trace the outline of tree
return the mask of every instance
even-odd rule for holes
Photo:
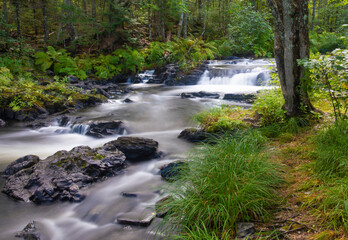
[[[297,59],[309,58],[309,52],[308,11],[308,0],[299,0],[295,1],[291,0],[267,0],[270,6],[275,20],[275,24],[274,33],[275,37],[274,42],[274,50],[282,92],[285,99],[285,103],[284,107],[289,117],[297,116],[310,111],[315,109],[310,102],[308,94],[306,90],[306,85],[303,79],[305,75],[305,69],[297,63]]]

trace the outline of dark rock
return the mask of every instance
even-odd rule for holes
[[[55,73],[53,71],[49,70],[46,72],[46,75],[51,76],[55,76]]]
[[[81,81],[80,80],[78,77],[74,76],[68,76],[68,78],[67,78],[70,83],[73,84],[77,84]]]
[[[38,156],[34,155],[29,155],[25,156],[16,160],[7,166],[5,170],[4,171],[4,176],[8,176],[7,177],[16,173],[23,169],[32,167],[33,165],[37,164],[40,160],[40,158]]]
[[[184,73],[180,72],[176,73],[175,77],[170,78],[164,81],[164,84],[170,86],[175,86],[192,85],[196,85],[199,81],[202,75],[203,75],[206,68],[206,65],[202,65],[201,67],[197,68],[189,73]]]
[[[122,196],[127,197],[134,197],[134,198],[138,196],[138,194],[136,193],[122,192]]]
[[[36,203],[49,202],[58,200],[80,202],[84,197],[80,190],[94,182],[99,181],[118,174],[125,168],[125,155],[114,147],[111,151],[104,148],[98,148],[92,149],[86,146],[74,147],[71,151],[60,151],[49,157],[44,160],[42,160],[30,167],[24,168],[16,173],[9,176],[4,184],[3,192],[15,199],[22,200],[27,202],[32,201]],[[111,149],[112,143],[109,143]]]
[[[70,121],[71,123],[73,118],[69,116],[63,115],[65,116],[62,116],[58,118],[57,117],[57,122],[59,126],[63,127],[67,126]]]
[[[180,174],[183,168],[184,162],[178,161],[179,162],[174,162],[170,163],[167,165],[160,168],[160,172],[162,177],[163,178],[168,181],[175,181],[178,177]]]
[[[133,101],[131,99],[127,98],[122,101],[124,103],[132,103]]]
[[[150,79],[147,83],[151,83],[160,84],[164,83],[166,81],[170,81],[175,78],[176,78],[179,68],[177,65],[173,64],[169,64],[161,68],[155,70],[154,74],[154,78]]]
[[[242,101],[249,103],[253,103],[256,98],[256,94],[251,93],[247,94],[248,93],[244,94],[243,93],[237,94],[238,93],[234,94],[235,93],[231,94],[225,94],[223,99],[225,100],[229,100]]]
[[[206,98],[217,99],[221,96],[217,93],[211,93],[203,91],[199,91],[201,92],[184,93],[181,94],[181,98]]]
[[[255,232],[254,224],[252,223],[237,223],[236,228],[236,234],[238,239],[244,239],[242,238],[252,237],[252,236]]]
[[[179,134],[178,138],[188,140],[186,141],[193,142],[201,142],[207,140],[208,136],[206,132],[204,130],[200,129],[192,128],[187,128],[189,129],[185,129]]]
[[[17,237],[22,239],[23,240],[40,240],[40,235],[38,231],[36,226],[36,222],[34,221],[26,225],[26,227],[20,232],[15,235]]]
[[[131,225],[140,226],[146,227],[150,225],[153,220],[156,216],[157,215],[153,212],[147,211],[145,212],[131,212],[120,215],[122,216],[117,217],[117,222],[121,224]]]
[[[2,127],[6,126],[6,122],[4,120],[0,119],[0,127]]]
[[[157,152],[158,146],[158,142],[155,141],[151,139],[142,138],[138,137],[119,137],[118,139],[111,142],[105,144],[103,147],[105,150],[110,151],[117,148],[125,154],[127,160],[133,161],[137,161],[146,160],[153,158],[158,157],[159,153]]]
[[[98,138],[102,138],[106,136],[115,135],[123,135],[126,129],[122,121],[100,121],[98,122],[91,122],[93,123],[89,124],[89,128],[86,134],[88,136],[90,136]]]
[[[156,215],[156,217],[160,218],[164,218],[167,214],[169,210],[169,209],[166,205],[171,201],[171,197],[169,196],[167,196],[159,200],[155,203]]]

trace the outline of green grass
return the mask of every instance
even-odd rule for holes
[[[318,189],[320,193],[317,199],[319,203],[318,205],[319,217],[331,227],[337,230],[341,227],[348,233],[348,122],[344,121],[330,126],[318,133],[314,139],[315,149],[314,154],[316,158],[314,165],[315,173],[322,182]]]
[[[189,156],[190,160],[180,179],[172,185],[171,194],[172,200],[163,207],[169,208],[167,219],[172,225],[176,232],[175,239],[230,239],[235,233],[235,224],[240,221],[263,220],[269,216],[271,208],[278,204],[278,195],[275,189],[283,182],[279,172],[279,166],[268,161],[266,156],[260,153],[266,140],[258,131],[248,131],[232,136],[225,136],[219,139],[215,145],[204,145],[196,150]]]

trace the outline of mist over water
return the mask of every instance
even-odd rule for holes
[[[35,130],[16,125],[5,128],[0,128],[0,169],[2,170],[11,162],[20,157],[30,154],[38,155],[42,159],[60,150],[69,150],[76,146],[85,145],[96,147],[119,137],[114,135],[103,139],[97,139],[84,135],[88,127],[87,122],[98,120],[122,120],[129,130],[124,134],[135,136],[151,138],[159,142],[159,150],[165,153],[164,158],[131,165],[127,168],[125,173],[96,184],[85,190],[88,195],[86,199],[80,203],[57,203],[39,206],[29,203],[17,202],[8,198],[5,194],[0,193],[0,238],[5,240],[18,239],[14,237],[15,233],[22,230],[26,224],[33,220],[38,222],[43,239],[62,240],[66,239],[73,240],[112,240],[153,239],[153,229],[158,219],[148,228],[121,225],[116,223],[116,218],[121,214],[129,212],[142,212],[152,210],[155,202],[162,197],[159,191],[165,183],[159,174],[159,168],[164,164],[174,160],[183,158],[193,145],[177,138],[181,130],[189,126],[196,125],[190,120],[194,114],[209,107],[224,104],[246,106],[248,104],[221,100],[224,93],[254,92],[266,88],[269,80],[269,68],[273,63],[263,60],[238,60],[234,61],[212,61],[197,85],[191,86],[169,87],[160,85],[142,84],[128,85],[132,92],[123,98],[130,98],[133,103],[123,103],[121,99],[112,99],[107,103],[71,114],[78,118],[78,124],[61,127],[57,124],[47,127]],[[181,99],[180,94],[184,92],[197,92],[200,91],[221,93],[220,99]],[[122,192],[139,192],[139,198],[127,198],[122,196]],[[258,81],[261,77],[266,86],[257,86]],[[154,72],[146,72],[147,79]],[[5,180],[1,179],[0,185],[1,189]]]

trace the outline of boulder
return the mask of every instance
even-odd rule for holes
[[[37,164],[40,160],[40,158],[38,156],[34,155],[28,155],[23,157],[22,157],[9,164],[4,171],[4,176],[7,177],[16,173],[23,169],[32,167],[33,165]]]
[[[92,122],[88,124],[89,126],[88,130],[86,133],[87,136],[90,136],[98,138],[103,138],[107,136],[116,135],[123,135],[126,130],[126,129],[122,121],[99,121],[95,122]]]
[[[40,240],[41,238],[36,226],[36,222],[34,221],[26,225],[26,227],[20,232],[15,235],[18,238],[20,238],[24,240]]]
[[[183,139],[187,141],[195,143],[197,142],[201,142],[207,140],[208,136],[206,132],[204,130],[200,129],[192,128],[187,128],[189,129],[185,129],[179,134],[178,138]]]
[[[226,100],[243,101],[249,103],[253,103],[256,98],[256,94],[250,93],[242,93],[238,94],[236,93],[232,93],[230,94],[225,94],[223,98],[225,100]]]
[[[36,203],[51,202],[58,200],[67,201],[81,201],[84,197],[80,190],[94,182],[99,181],[118,174],[126,167],[125,159],[125,155],[114,147],[112,150],[103,147],[92,149],[87,146],[78,146],[69,151],[60,151],[49,157],[40,161],[33,165],[29,164],[17,172],[9,176],[6,181],[2,191],[14,199],[22,200],[28,202],[32,201]],[[110,142],[108,146],[113,146]]]
[[[118,139],[111,142],[107,143],[104,145],[104,149],[111,151],[115,149],[119,149],[121,151],[125,154],[127,160],[132,161],[139,161],[146,160],[157,157],[159,156],[158,149],[158,142],[151,139],[136,137],[119,137]]]

